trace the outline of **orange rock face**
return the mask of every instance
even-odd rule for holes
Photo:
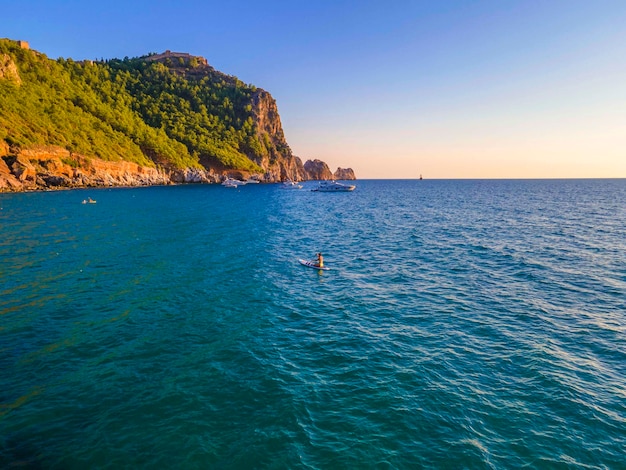
[[[21,150],[15,155],[10,155],[7,149],[0,149],[0,191],[16,191],[46,189],[56,189],[93,186],[136,186],[170,184],[170,174],[159,172],[156,168],[144,167],[134,163],[124,161],[112,162],[70,154],[67,150],[56,147],[43,147]]]

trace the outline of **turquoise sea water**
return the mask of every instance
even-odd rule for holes
[[[251,185],[236,189],[213,186],[194,186],[90,190],[0,195],[0,467],[72,469],[99,468],[263,469],[458,468],[626,468],[626,180],[450,181],[370,181],[358,181],[355,192],[336,194],[281,190],[277,185]],[[311,258],[321,250],[331,271],[321,272],[298,265],[297,258]],[[90,195],[98,204],[80,204]]]

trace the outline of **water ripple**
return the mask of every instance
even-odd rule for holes
[[[626,187],[623,180],[591,181],[362,181],[354,193],[329,195],[257,185],[232,191],[210,186],[98,190],[97,206],[83,207],[84,191],[0,195],[0,371],[0,421],[0,465],[51,468],[544,468],[621,468],[626,440],[626,316],[626,225]],[[302,268],[295,260],[323,250],[330,272]]]

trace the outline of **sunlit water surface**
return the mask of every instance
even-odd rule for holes
[[[0,467],[74,469],[97,468],[311,468],[624,468],[626,442],[626,180],[464,181],[371,181],[359,181],[353,193],[333,194],[286,190],[275,185],[162,187],[0,195]],[[321,272],[298,265],[297,258],[311,258],[321,250],[331,271]],[[80,204],[89,195],[97,204]]]

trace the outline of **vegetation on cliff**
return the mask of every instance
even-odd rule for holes
[[[77,62],[70,59],[51,60],[41,53],[21,48],[15,41],[0,39],[0,143],[4,142],[12,149],[48,145],[59,146],[79,155],[90,156],[112,161],[129,161],[145,166],[171,168],[218,168],[261,171],[264,163],[274,161],[277,155],[293,156],[282,135],[271,135],[260,126],[256,108],[263,91],[213,69],[203,59],[183,54],[179,57],[150,56],[119,60]]]

